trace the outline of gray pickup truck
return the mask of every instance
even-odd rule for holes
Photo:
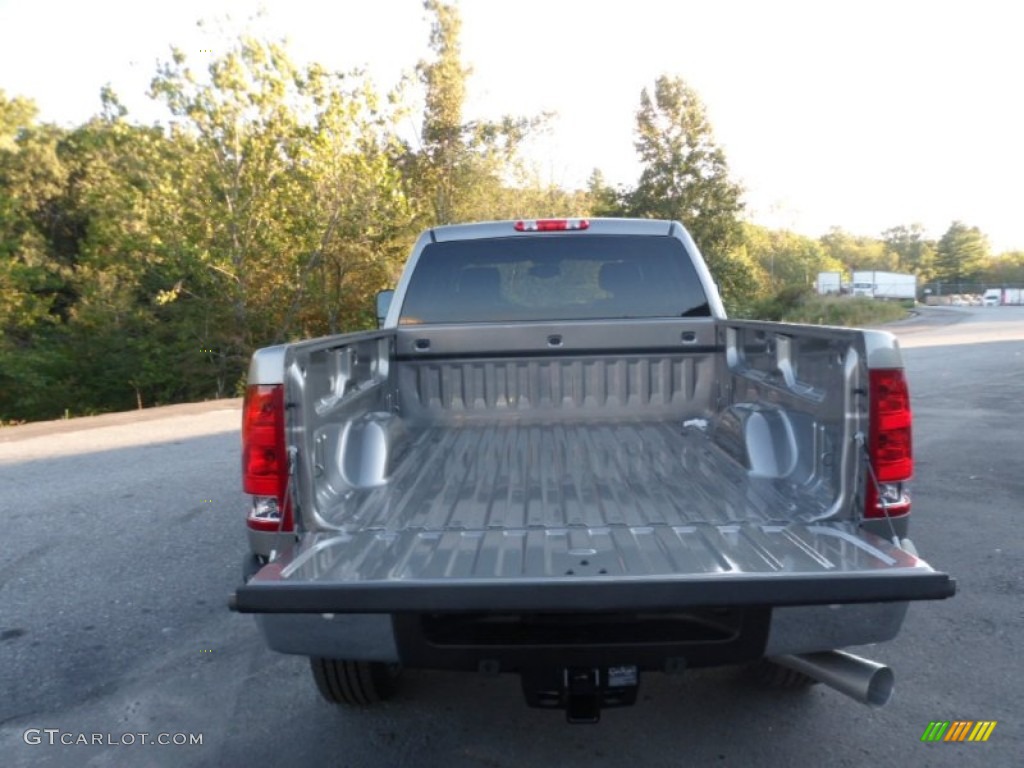
[[[919,558],[907,535],[913,462],[909,397],[897,340],[884,332],[727,319],[711,275],[684,227],[670,221],[553,219],[437,227],[419,237],[396,290],[377,297],[381,329],[261,349],[252,358],[243,418],[243,485],[253,499],[247,522],[253,557],[230,606],[253,615],[272,650],[309,656],[316,685],[329,701],[366,706],[394,693],[400,667],[520,674],[529,705],[565,709],[570,722],[594,722],[604,707],[633,704],[642,672],[680,672],[689,667],[750,664],[770,682],[792,687],[821,681],[868,704],[885,704],[894,684],[889,668],[838,649],[891,640],[900,630],[910,601],[950,598],[956,582]]]

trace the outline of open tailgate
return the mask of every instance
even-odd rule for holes
[[[248,613],[390,613],[397,612],[666,610],[706,606],[775,606],[948,599],[955,593],[955,580],[890,542],[847,523],[777,524],[701,524],[445,531],[387,530],[306,534],[294,547],[261,569],[232,599],[235,610]]]

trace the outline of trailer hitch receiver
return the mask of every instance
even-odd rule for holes
[[[552,670],[527,671],[522,674],[522,683],[525,697],[529,706],[542,708],[565,709],[568,723],[579,724],[591,724],[599,722],[601,710],[607,707],[629,706],[635,703],[639,684],[639,672],[637,666],[614,666],[610,667],[570,667]]]

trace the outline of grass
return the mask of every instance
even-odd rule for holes
[[[912,302],[894,302],[860,297],[834,296],[820,296],[803,289],[784,289],[773,297],[758,302],[743,314],[755,319],[773,320],[788,322],[853,327],[872,326],[905,318]]]
[[[907,309],[899,303],[866,298],[832,297],[813,297],[803,301],[784,314],[784,321],[793,322],[853,327],[875,325],[901,319],[907,316]]]

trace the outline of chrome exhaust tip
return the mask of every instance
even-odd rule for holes
[[[894,675],[891,669],[885,665],[842,651],[830,651],[815,653],[771,657],[770,661],[806,675],[862,703],[879,708],[889,702],[894,690]]]

